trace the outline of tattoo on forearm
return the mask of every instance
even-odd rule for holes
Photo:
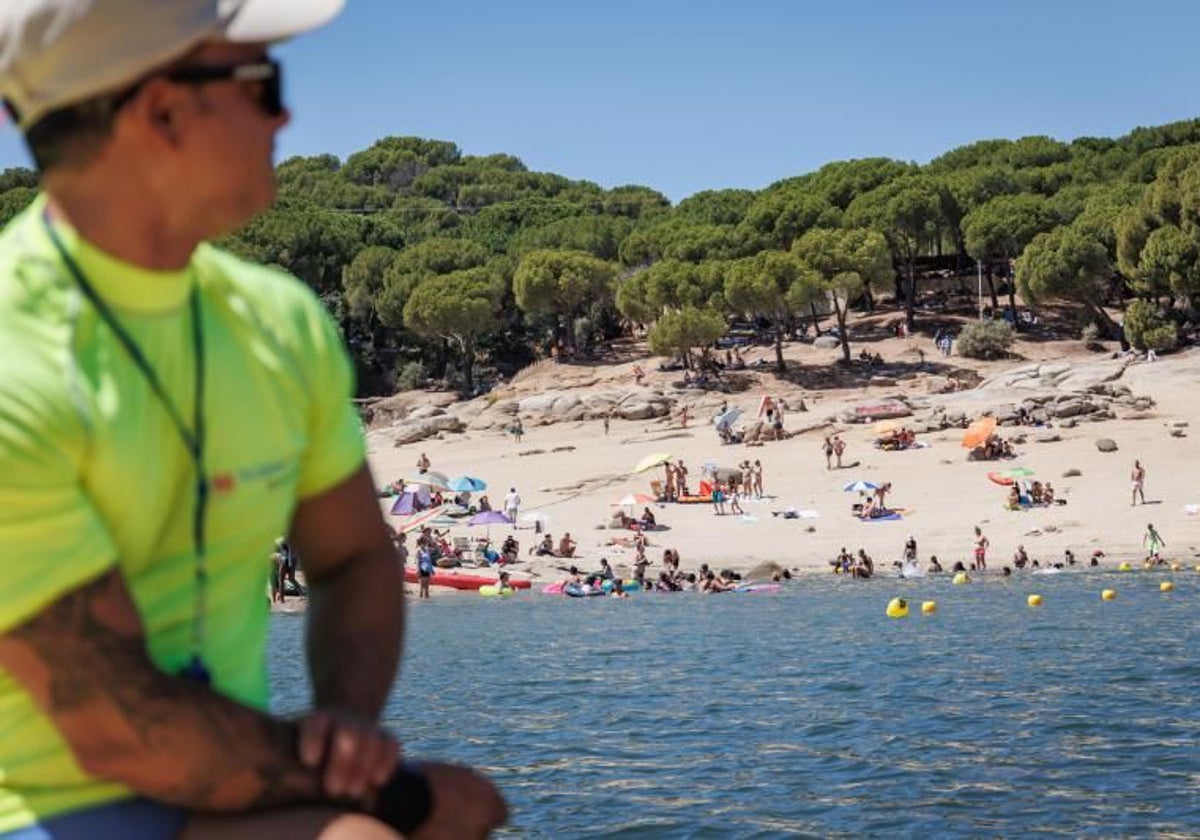
[[[22,683],[62,732],[86,769],[125,784],[147,796],[198,810],[231,811],[322,801],[319,776],[301,766],[296,745],[297,727],[238,704],[202,686],[160,672],[149,659],[136,611],[120,573],[112,572],[63,597],[33,619],[0,639],[0,663]]]

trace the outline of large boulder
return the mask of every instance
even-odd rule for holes
[[[582,403],[580,395],[558,391],[549,391],[520,399],[518,409],[521,414],[561,414]]]
[[[409,412],[405,420],[420,420],[432,417],[446,415],[445,409],[434,405],[424,405],[415,408]]]
[[[834,336],[828,335],[823,335],[814,339],[812,346],[817,349],[821,349],[825,350],[838,348],[840,345],[840,340]]]
[[[1116,442],[1111,439],[1104,438],[1096,440],[1096,446],[1099,451],[1108,453],[1118,451],[1118,446]]]
[[[912,410],[907,403],[897,400],[876,400],[859,403],[853,406],[844,413],[843,418],[845,422],[852,422],[863,423],[883,419],[904,417],[912,415]]]
[[[1053,417],[1058,418],[1063,418],[1076,417],[1094,412],[1097,408],[1089,402],[1083,399],[1069,399],[1053,405],[1049,410]]]
[[[658,409],[663,408],[662,404],[644,401],[624,403],[617,409],[619,417],[626,420],[645,420],[665,415],[667,411]]]
[[[458,433],[465,430],[465,426],[459,418],[453,415],[441,415],[422,419],[398,421],[389,431],[394,446],[399,446],[424,440],[435,436],[442,432]]]

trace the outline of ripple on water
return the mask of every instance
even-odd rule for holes
[[[497,779],[513,804],[513,832],[532,837],[731,837],[905,835],[1192,835],[1200,821],[1200,719],[1193,709],[1200,680],[1195,609],[1200,580],[1178,578],[1176,592],[1164,599],[1152,577],[1121,576],[1119,600],[1103,604],[1097,591],[1113,584],[1110,574],[1070,574],[951,587],[948,580],[850,582],[832,579],[804,580],[778,596],[727,597],[671,596],[583,602],[531,595],[497,603],[460,598],[435,601],[413,611],[403,681],[391,697],[385,715],[411,753],[477,764]],[[276,615],[271,678],[279,711],[297,712],[307,697],[300,619]],[[913,601],[937,599],[937,615],[889,621],[882,606],[897,593]],[[1036,588],[1045,606],[1029,611],[1024,599]]]

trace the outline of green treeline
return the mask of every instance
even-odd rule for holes
[[[691,359],[725,332],[729,318],[755,318],[773,328],[779,365],[783,338],[801,319],[829,314],[843,325],[850,307],[870,307],[881,292],[904,304],[911,329],[926,263],[938,255],[964,273],[987,265],[986,290],[995,309],[1053,301],[1071,303],[1101,331],[1113,331],[1103,304],[1132,296],[1125,320],[1140,345],[1166,349],[1200,302],[1200,119],[1133,131],[1120,139],[1082,138],[1067,144],[1045,137],[982,141],[950,151],[924,166],[883,158],[833,162],[814,172],[781,180],[763,190],[702,191],[674,205],[647,186],[603,187],[529,169],[515,156],[465,156],[453,143],[408,137],[388,137],[342,161],[331,155],[291,158],[278,166],[278,205],[221,244],[242,255],[290,271],[314,288],[338,318],[356,360],[362,394],[386,393],[431,379],[451,381],[468,393],[495,371],[507,375],[551,349],[568,356],[584,355],[635,325],[646,326],[653,351]],[[0,172],[0,221],[7,221],[33,198],[37,178],[26,169]],[[1015,266],[1015,283],[1002,281],[1009,265]]]

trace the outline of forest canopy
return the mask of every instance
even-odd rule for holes
[[[756,319],[776,344],[805,316],[832,315],[844,337],[847,312],[890,295],[915,329],[925,263],[935,259],[959,275],[986,269],[986,293],[994,310],[1063,302],[1078,309],[1081,321],[1114,332],[1104,306],[1112,299],[1136,298],[1138,318],[1157,330],[1194,315],[1200,296],[1200,119],[1132,131],[1121,138],[983,140],[948,151],[925,165],[883,158],[835,161],[813,172],[786,177],[761,190],[727,189],[702,191],[675,204],[648,185],[611,187],[530,170],[512,154],[466,155],[452,142],[389,136],[343,160],[331,155],[289,158],[278,165],[279,199],[274,207],[219,244],[239,254],[289,271],[316,290],[337,318],[354,357],[363,396],[439,380],[470,393],[544,355],[587,356],[616,336],[644,328],[653,350],[691,362],[734,320]],[[0,174],[0,223],[14,217],[36,195],[36,173],[11,168]]]

